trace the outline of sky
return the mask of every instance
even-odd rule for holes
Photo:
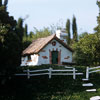
[[[99,11],[98,6],[96,4],[96,0],[9,0],[8,5],[8,11],[10,16],[14,16],[14,17],[17,21],[19,17],[26,18],[24,21],[24,24],[28,24],[28,29],[29,31],[33,31],[35,26],[38,29],[43,29],[45,27],[50,27],[52,25],[56,26],[60,26],[64,28],[65,28],[66,23],[67,19],[70,19],[72,25],[72,22],[73,14],[76,18],[77,26],[78,30],[78,34],[82,33],[83,32],[87,32],[92,33],[94,32],[93,28],[96,27],[97,23],[97,18]]]

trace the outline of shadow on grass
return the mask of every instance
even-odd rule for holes
[[[17,79],[16,78],[17,82],[16,82],[17,84],[16,89],[17,93],[16,91],[18,99],[18,100],[22,100],[22,97],[25,100],[51,100],[52,97],[53,99],[53,96],[58,96],[59,94],[62,98],[63,95],[67,95],[68,96],[73,94],[74,93],[81,92],[85,89],[82,88],[82,82],[80,77],[76,77],[78,78],[75,80],[73,80],[72,76],[54,76],[50,79],[49,80],[48,76],[37,76],[35,77],[31,77],[31,79],[27,80],[29,79],[24,79],[23,81],[23,78]],[[27,98],[30,97],[30,99]]]
[[[32,77],[29,79],[26,78],[28,77],[15,77],[10,81],[6,84],[9,84],[4,87],[1,86],[2,89],[0,89],[2,96],[0,96],[0,100],[90,100],[88,99],[92,96],[98,95],[100,94],[100,90],[97,91],[99,92],[92,93],[88,93],[84,90],[86,90],[86,88],[82,87],[82,78],[86,76],[85,75],[81,76],[77,76],[75,81],[72,76],[52,76],[52,77],[50,80],[48,75],[44,76],[38,76]],[[93,75],[89,77],[93,77],[89,80],[95,84],[95,87],[99,89],[100,88],[99,86],[100,78],[100,74],[93,74]],[[85,68],[79,68],[80,73],[81,72],[85,72]]]

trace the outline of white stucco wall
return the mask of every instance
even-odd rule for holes
[[[28,64],[26,64],[28,59],[27,56],[25,57],[21,57],[21,66],[26,66]]]
[[[24,57],[24,61],[23,59],[21,65],[22,66],[26,65],[24,64],[29,65],[35,65],[48,64],[50,63],[49,54],[49,50],[52,51],[56,51],[58,49],[59,52],[61,49],[61,65],[63,61],[64,62],[72,62],[72,52],[67,49],[57,41],[56,40],[52,40],[48,45],[39,52],[39,54],[37,54],[31,55],[31,59],[32,61],[31,62],[27,62],[27,57]],[[54,41],[56,41],[56,46],[53,46],[52,43]],[[46,58],[42,58],[45,57],[46,56]]]
[[[61,63],[64,62],[72,62],[72,52],[67,49],[57,41],[56,40],[52,40],[55,41],[56,41],[56,46],[52,46],[52,43],[51,45],[52,42],[51,40],[51,44],[50,42],[43,50],[45,50],[45,52],[40,52],[39,55],[40,53],[39,62],[40,60],[39,64],[49,64],[49,55],[49,50],[54,51],[52,50],[56,51],[57,48],[59,52],[61,49]],[[47,56],[48,58],[48,59],[43,59],[42,56]],[[67,59],[63,59],[69,56],[71,58]]]
[[[21,66],[27,66],[28,65],[29,66],[34,65],[38,65],[38,58],[39,58],[38,54],[33,54],[35,55],[30,55],[31,57],[31,61],[30,59],[29,61],[27,56],[21,58]]]

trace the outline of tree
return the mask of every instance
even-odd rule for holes
[[[25,24],[23,37],[22,44],[23,42],[23,48],[24,50],[24,46],[28,39],[28,28],[27,24]],[[26,47],[26,46],[25,45],[25,47]]]
[[[27,33],[27,38],[24,37],[23,42],[23,51],[28,45],[29,47],[29,45],[32,41],[37,39],[40,38],[49,36],[51,34],[51,30],[48,28],[46,28],[39,30],[38,29],[34,27],[34,31],[31,31],[28,35]],[[24,28],[24,30],[25,30],[25,29]],[[24,34],[25,34],[25,33],[24,32]]]
[[[4,5],[7,9],[8,0],[4,0]]]
[[[68,33],[67,40],[67,44],[70,45],[71,38],[70,35],[70,21],[71,20],[67,19],[66,28],[66,32]]]
[[[2,0],[0,0],[0,6],[2,6]]]
[[[96,35],[94,34],[90,34],[86,35],[77,42],[72,45],[74,46],[72,46],[75,51],[74,56],[74,60],[75,60],[77,64],[84,65],[96,65],[100,64],[99,60],[99,56],[100,54],[97,48],[98,48],[98,39]]]
[[[3,4],[3,0],[0,0],[0,8],[2,5],[2,9],[3,7],[6,11],[7,9],[8,0],[4,0],[4,2]]]
[[[82,33],[78,36],[80,41],[81,38],[83,38],[90,33],[84,32]]]
[[[95,33],[97,36],[100,42],[100,1],[97,1],[97,4],[99,8],[99,16],[97,16],[97,21],[98,25],[94,28]]]
[[[21,18],[19,18],[16,26],[16,30],[21,42],[22,42],[24,34],[23,21],[23,19]]]
[[[0,5],[1,5],[0,8],[0,73],[1,75],[5,75],[7,77],[3,77],[6,78],[10,76],[8,75],[11,75],[14,71],[16,68],[16,67],[20,65],[20,44],[19,46],[20,41],[19,37],[15,30],[16,24],[16,20],[14,20],[13,16],[9,16],[9,14],[6,10],[3,4],[1,4],[2,2],[1,0]],[[6,7],[7,6],[7,2],[5,2]]]
[[[41,29],[39,30],[36,28],[35,27],[33,32],[31,31],[28,37],[31,39],[29,40],[34,40],[32,39],[36,40],[38,38],[46,37],[50,35],[51,34],[51,30],[48,28]]]
[[[27,24],[25,24],[24,33],[24,37],[27,37],[28,35],[28,28]]]
[[[72,23],[72,29],[73,37],[73,41],[77,42],[78,40],[77,27],[76,20],[75,16],[73,16]]]

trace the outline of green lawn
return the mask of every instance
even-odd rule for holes
[[[5,87],[2,87],[2,96],[0,96],[0,100],[89,100],[90,97],[100,95],[100,74],[98,73],[94,74],[93,73],[90,77],[90,83],[91,81],[94,85],[94,87],[92,87],[97,89],[97,92],[86,92],[86,87],[82,87],[82,85],[83,81],[81,79],[85,76],[78,76],[77,75],[76,80],[73,80],[72,76],[52,76],[52,77],[50,80],[47,75],[45,76],[40,76],[32,77],[29,79],[28,79],[25,77],[15,77],[8,83],[9,85]],[[83,66],[82,68],[78,67],[77,69],[81,70],[79,71],[81,72],[85,72],[85,68]]]

